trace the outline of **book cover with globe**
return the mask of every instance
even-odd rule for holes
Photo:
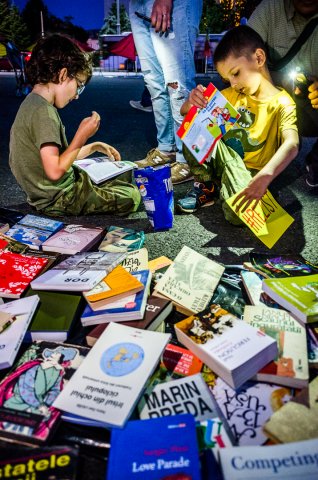
[[[108,427],[123,427],[130,415],[143,391],[146,382],[154,370],[171,336],[170,334],[139,329],[112,322],[95,344],[80,367],[55,401],[54,406],[64,411],[89,419],[98,421]]]

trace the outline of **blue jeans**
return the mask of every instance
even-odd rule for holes
[[[174,0],[171,21],[170,34],[159,35],[149,23],[137,17],[134,12],[137,11],[149,17],[151,13],[154,0],[130,0],[129,13],[134,39],[145,81],[151,95],[157,132],[158,149],[168,152],[176,151],[176,159],[180,162],[185,162],[182,152],[182,142],[175,133],[181,124],[183,118],[180,114],[180,107],[188,97],[190,91],[196,86],[195,79],[194,49],[202,10],[202,0]]]

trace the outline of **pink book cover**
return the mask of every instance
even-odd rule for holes
[[[42,249],[48,251],[55,251],[65,253],[73,254],[84,251],[100,239],[101,239],[104,233],[104,229],[100,227],[88,225],[83,225],[72,224],[64,226],[64,228],[52,236],[42,244]]]

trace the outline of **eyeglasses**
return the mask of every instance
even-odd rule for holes
[[[74,76],[73,79],[74,77],[77,83],[77,96],[79,96],[84,90],[86,85],[85,84],[83,81],[81,81]]]

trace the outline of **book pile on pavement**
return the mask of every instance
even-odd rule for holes
[[[256,478],[260,475],[278,478],[318,478],[318,416],[317,407],[318,375],[318,269],[299,255],[270,255],[251,251],[249,261],[241,265],[225,266],[184,245],[175,258],[162,257],[154,258],[148,250],[144,233],[126,227],[67,224],[35,215],[26,215],[0,208],[0,477],[31,479],[78,478],[79,446],[93,453],[91,467],[109,480],[137,478],[144,479],[168,478],[217,479]]]

